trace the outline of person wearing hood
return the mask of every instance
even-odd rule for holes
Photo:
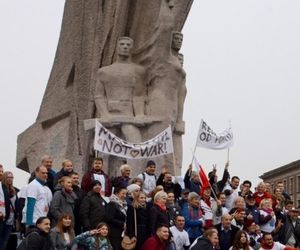
[[[80,208],[79,213],[84,232],[85,231],[91,230],[94,228],[101,222],[105,221],[105,208],[107,204],[107,203],[103,198],[101,195],[101,190],[102,186],[100,181],[95,180],[91,183],[92,189],[92,190],[88,192],[88,193],[83,199]]]
[[[49,218],[45,217],[39,217],[36,221],[36,223],[35,227],[31,228],[29,232],[27,233],[26,237],[20,244],[17,249],[18,250],[53,250],[55,249],[49,234],[50,230],[50,222]]]

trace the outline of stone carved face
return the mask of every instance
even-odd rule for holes
[[[117,45],[117,52],[119,56],[129,57],[131,54],[131,50],[133,46],[133,41],[128,38],[120,38]]]
[[[183,39],[183,35],[180,33],[176,33],[178,32],[172,34],[172,48],[175,50],[179,51],[181,48]]]

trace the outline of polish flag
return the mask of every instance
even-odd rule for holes
[[[199,171],[199,176],[201,184],[201,188],[203,191],[206,187],[210,187],[210,185],[209,180],[203,168],[198,162],[195,158],[195,164],[197,168]]]

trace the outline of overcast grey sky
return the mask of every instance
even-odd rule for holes
[[[187,83],[188,93],[185,105],[186,134],[184,138],[184,166],[192,159],[191,150],[194,146],[199,124],[202,117],[217,133],[227,127],[230,119],[234,135],[234,145],[230,151],[230,170],[232,174],[240,176],[242,180],[250,179],[257,183],[259,174],[299,159],[300,125],[300,97],[299,71],[300,63],[300,1],[296,0],[283,1],[273,0],[245,0],[209,1],[195,0],[184,28],[184,44],[182,50],[185,56],[185,69],[187,73]],[[15,169],[16,140],[18,134],[22,132],[35,121],[54,59],[61,23],[64,1],[60,0],[46,0],[6,1],[0,0],[0,25],[1,33],[0,47],[1,63],[0,86],[0,112],[1,116],[0,131],[0,163],[15,173],[19,186],[27,181],[25,175]],[[218,164],[218,172],[222,171],[227,155],[226,150],[216,151],[198,148],[195,154],[208,173],[213,163]],[[61,166],[58,161],[55,166]]]

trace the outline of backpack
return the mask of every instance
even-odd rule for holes
[[[27,250],[28,248],[28,237],[29,235],[34,233],[37,234],[39,233],[35,231],[30,232],[28,235],[27,235],[25,239],[24,238],[16,249],[17,250]]]
[[[143,179],[143,183],[144,182],[146,178],[145,173],[146,172],[142,172]],[[154,174],[155,180],[157,180],[156,174],[155,176]]]

